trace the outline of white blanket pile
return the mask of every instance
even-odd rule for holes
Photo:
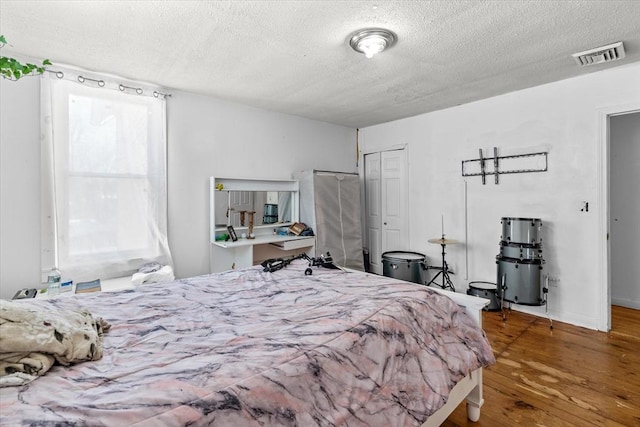
[[[103,334],[111,326],[101,318],[94,318],[89,311],[79,308],[73,311],[58,307],[54,304],[46,304],[47,301],[30,301],[26,300],[12,301],[0,300],[0,387],[25,385],[47,372],[56,361],[65,366],[74,363],[102,358],[103,346]]]

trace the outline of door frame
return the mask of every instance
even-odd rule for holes
[[[599,282],[600,286],[599,292],[600,298],[599,310],[597,322],[597,329],[603,331],[609,331],[611,327],[611,261],[610,257],[611,247],[609,238],[610,222],[610,130],[610,117],[640,112],[640,102],[626,104],[604,108],[598,110],[598,151],[600,155],[597,167],[598,186],[597,190],[598,208],[598,225],[597,244],[599,253],[597,265]]]

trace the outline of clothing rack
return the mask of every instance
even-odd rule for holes
[[[486,175],[494,175],[495,184],[499,184],[499,175],[510,174],[536,172],[544,172],[548,170],[548,152],[541,152],[504,156],[498,156],[497,146],[493,148],[493,157],[484,157],[482,149],[479,149],[479,159],[462,160],[462,177],[473,176],[482,176],[482,185],[486,185]],[[514,160],[530,158],[536,157],[542,157],[544,164],[537,167],[529,167],[507,168],[500,171],[501,161],[508,160]],[[493,165],[493,171],[487,171],[486,161],[492,161]]]

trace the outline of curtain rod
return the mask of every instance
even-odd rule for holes
[[[84,76],[80,74],[77,77],[77,81],[82,84],[85,84],[87,81],[95,83],[101,88],[106,86],[106,82],[101,79],[95,79]],[[144,95],[144,89],[138,87],[128,86],[118,82],[118,89],[122,92],[128,91],[130,92],[132,91],[139,95]],[[169,93],[165,93],[155,90],[151,93],[155,98],[159,98],[161,96],[165,98],[173,96]],[[58,79],[62,79],[66,76],[63,71],[58,71],[46,69],[46,71],[55,75]]]

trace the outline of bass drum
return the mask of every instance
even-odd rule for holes
[[[514,218],[504,217],[501,219],[502,229],[501,241],[508,243],[517,243],[535,245],[542,245],[542,238],[541,233],[542,223],[541,219],[533,218]]]
[[[424,284],[424,271],[426,268],[426,258],[424,254],[415,252],[393,251],[382,253],[383,274],[384,276],[407,281],[422,284]]]
[[[542,269],[542,265],[543,261],[539,259],[531,260],[517,260],[497,257],[497,294],[500,301],[504,300],[518,304],[537,306],[544,304],[543,294]]]
[[[483,298],[490,300],[490,303],[482,309],[488,311],[497,311],[501,310],[500,302],[497,296],[497,287],[495,283],[479,281],[474,281],[469,283],[469,289],[467,290],[467,294]]]
[[[542,259],[542,251],[541,246],[528,245],[528,244],[502,242],[500,246],[500,258],[507,258],[519,260],[525,260]]]

